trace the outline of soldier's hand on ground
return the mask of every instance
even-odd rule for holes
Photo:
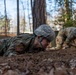
[[[20,43],[16,45],[15,48],[16,52],[21,53],[23,53],[25,48],[23,47],[25,46],[21,43]]]
[[[66,43],[68,42],[64,42],[62,49],[66,49],[69,48],[68,44]]]
[[[53,50],[60,50],[56,47],[52,47],[50,48],[46,48],[46,51]]]
[[[63,44],[63,47],[69,46],[68,45],[65,41]]]
[[[68,46],[66,46],[61,49],[66,49],[70,47]]]
[[[76,47],[76,44],[72,44],[70,45]]]

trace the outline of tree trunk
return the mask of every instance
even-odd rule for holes
[[[17,34],[18,36],[20,32],[19,31],[19,0],[17,0]]]
[[[46,19],[45,14],[46,14],[45,7],[46,3],[45,0],[34,0],[34,4],[32,9],[33,21],[33,31],[39,26],[42,24],[45,24],[46,23]]]
[[[5,15],[5,34],[7,37],[7,26],[8,28],[7,21],[7,17],[6,6],[6,0],[4,0],[4,7],[5,11],[4,9]]]
[[[23,16],[24,14],[22,21],[24,22],[22,24],[23,28],[23,32],[24,34],[26,25],[25,18],[25,10],[22,0],[21,2],[23,10]]]

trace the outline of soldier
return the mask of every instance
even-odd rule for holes
[[[45,24],[44,24],[40,26],[34,31],[34,34],[30,34],[26,33],[15,37],[9,38],[7,38],[0,40],[0,54],[2,54],[4,56],[8,56],[8,57],[17,55],[26,53],[26,52],[30,53],[31,52],[35,52],[44,51],[50,42],[54,39],[55,35],[55,34],[51,27]]]
[[[56,48],[54,49],[61,49],[63,45],[64,43],[64,45],[63,49],[67,48],[71,46],[75,46],[74,47],[76,46],[73,41],[74,41],[75,38],[76,40],[76,28],[74,27],[68,27],[66,28],[65,28],[59,31],[59,32],[56,38]],[[72,44],[72,42],[73,42],[73,43]]]

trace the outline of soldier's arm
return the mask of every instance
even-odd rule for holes
[[[61,48],[64,41],[63,40],[63,36],[57,36],[56,39],[56,48],[59,49]]]
[[[69,36],[68,35],[65,41],[62,49],[66,49],[70,47],[71,46],[73,46],[71,42],[72,42],[74,36],[72,32],[71,32]]]
[[[68,35],[65,41],[67,44],[70,44],[74,37],[73,32],[71,32],[69,36]]]
[[[18,54],[16,52],[12,51],[7,51],[6,54],[5,52],[3,56],[6,57],[16,56]]]
[[[3,56],[9,57],[14,56],[18,55],[17,54],[16,50],[15,52],[15,47],[12,43],[12,45],[10,45],[6,51]]]
[[[75,36],[76,36],[76,34],[73,33],[75,32],[71,32],[69,36],[67,37],[66,42],[69,46],[73,46],[76,47],[76,45],[73,43],[71,42],[73,41]]]

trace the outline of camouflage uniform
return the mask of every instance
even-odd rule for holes
[[[7,56],[11,56],[25,53],[26,52],[35,52],[35,51],[33,48],[32,50],[34,42],[35,38],[36,37],[32,34],[23,34],[25,35],[20,35],[12,38],[8,38],[0,40],[0,55]],[[39,51],[44,49],[40,49],[40,48],[36,50],[36,51],[40,50]],[[18,50],[19,48],[19,52]]]
[[[62,46],[64,43],[68,45],[69,47],[71,43],[76,37],[76,28],[74,27],[67,27],[67,28],[60,30],[56,38],[56,48],[58,49],[62,48]]]
[[[0,54],[4,56],[14,56],[20,54],[22,54],[28,52],[36,52],[43,51],[46,50],[42,47],[38,48],[35,48],[34,44],[35,38],[36,36],[40,36],[45,38],[49,41],[52,41],[53,40],[55,35],[54,32],[50,27],[50,26],[45,25],[41,25],[41,26],[37,28],[34,32],[34,34],[32,34],[26,33],[15,37],[9,38],[4,39],[0,40]],[[41,42],[42,38],[41,40],[38,41]]]

